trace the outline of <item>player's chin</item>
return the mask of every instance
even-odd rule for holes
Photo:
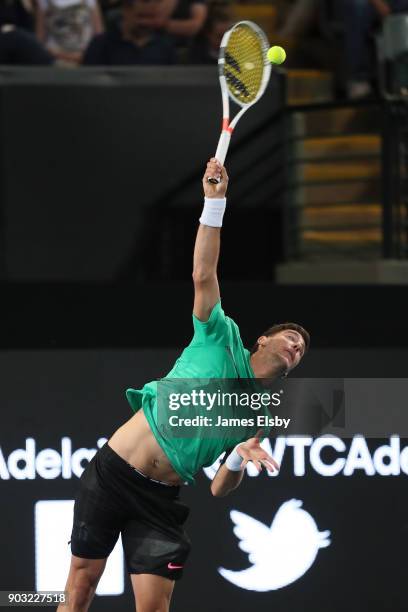
[[[275,371],[275,376],[283,376],[288,373],[291,368],[290,367],[289,358],[279,353],[274,356],[276,357],[275,363],[277,367]]]
[[[292,369],[293,365],[291,360],[287,355],[283,353],[279,353],[277,356],[279,364],[280,365],[282,370],[281,373],[282,374],[286,373]]]

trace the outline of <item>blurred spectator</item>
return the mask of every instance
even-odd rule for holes
[[[145,4],[151,6],[152,10],[146,13],[140,24],[156,29],[161,29],[175,37],[178,44],[187,44],[191,38],[198,34],[204,25],[208,12],[206,0],[159,0],[155,2],[150,0],[144,0]]]
[[[99,0],[99,5],[102,13],[104,25],[107,30],[112,26],[116,25],[121,19],[121,14],[122,0]]]
[[[296,36],[305,32],[312,22],[318,8],[319,0],[296,0],[290,9],[285,21],[277,35],[278,36],[284,38]]]
[[[204,25],[208,12],[206,0],[178,0],[175,9],[171,14],[169,19],[165,26],[166,31],[173,35],[183,37],[190,38],[198,34]]]
[[[24,29],[28,31],[33,31],[34,22],[33,21],[33,6],[29,0],[2,0],[0,3],[0,25],[14,25],[15,27]]]
[[[209,15],[202,32],[193,40],[189,52],[189,62],[195,64],[215,64],[218,62],[219,50],[222,38],[225,32],[232,27],[234,21],[231,10],[224,8],[216,8],[210,9]]]
[[[47,65],[53,63],[53,58],[37,40],[32,32],[33,26],[32,8],[31,3],[26,0],[4,0],[0,4],[0,64],[37,65]]]
[[[81,63],[82,55],[92,37],[103,31],[102,19],[100,13],[97,0],[36,0],[37,4],[36,19],[36,32],[38,38],[55,58],[71,64]]]
[[[147,2],[143,0],[124,0],[122,10],[122,19],[121,24],[104,33],[94,37],[84,55],[83,64],[90,65],[134,65],[138,64],[163,65],[172,64],[176,62],[175,44],[172,38],[162,31],[156,31],[152,26],[146,26],[146,12],[151,10],[152,1]]]
[[[375,72],[375,64],[373,48],[374,44],[370,36],[381,24],[382,19],[392,13],[408,11],[408,0],[344,0],[345,42],[346,57],[348,72],[348,79],[347,92],[350,98],[357,99],[370,95],[372,91],[371,82]]]

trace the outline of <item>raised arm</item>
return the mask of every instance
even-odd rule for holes
[[[225,205],[225,196],[228,184],[228,177],[226,171],[214,157],[208,163],[203,179],[203,187],[205,198],[205,203],[196,238],[193,261],[194,303],[193,313],[200,321],[207,321],[213,307],[220,300],[220,295],[217,274],[217,267],[220,249],[220,233]],[[212,184],[207,181],[209,176],[222,176],[219,184]]]

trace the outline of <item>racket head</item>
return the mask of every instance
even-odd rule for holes
[[[264,92],[268,83],[271,72],[271,65],[267,57],[267,52],[269,48],[269,42],[264,32],[258,25],[251,21],[240,21],[224,34],[221,44],[218,62],[220,80],[225,82],[229,97],[237,104],[242,107],[248,107],[257,102]]]

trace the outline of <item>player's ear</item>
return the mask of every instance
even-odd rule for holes
[[[257,341],[258,347],[259,348],[265,346],[266,340],[267,340],[267,336],[263,335],[259,337]]]

